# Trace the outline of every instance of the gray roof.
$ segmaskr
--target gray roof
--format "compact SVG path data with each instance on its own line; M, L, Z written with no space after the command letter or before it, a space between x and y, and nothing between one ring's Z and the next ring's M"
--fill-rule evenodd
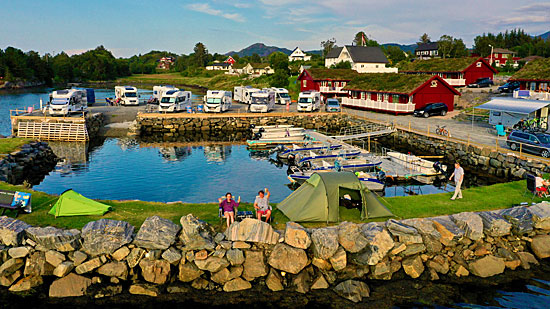
M389 63L381 48L379 47L357 46L351 46L347 45L346 48L349 52L353 62L358 63Z
M338 58L343 48L344 47L333 47L325 57L328 58Z
M414 50L417 51L424 51L437 50L438 48L438 43L436 42L430 42L428 43L424 43L418 44L418 47Z
M488 102L478 106L474 108L479 109L513 113L519 114L523 114L527 115L533 112L541 109L549 105L550 105L550 101L543 101L522 99L500 98L495 98Z

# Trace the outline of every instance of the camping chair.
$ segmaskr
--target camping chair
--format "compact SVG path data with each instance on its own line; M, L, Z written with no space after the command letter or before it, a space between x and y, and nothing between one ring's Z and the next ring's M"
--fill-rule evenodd
M28 206L30 210L31 200L31 194L29 193L20 192L12 191L0 190L0 208L2 208L1 216L5 214L6 210L12 210L16 212L15 217L17 217L19 213L25 212Z
M497 134L497 136L506 136L506 132L503 125L496 125L495 127Z
M271 212L271 214L269 220L268 220L271 225L273 218L273 210L271 206L272 205L269 205L269 209ZM267 218L267 215L266 214L262 214L261 217L261 219ZM257 218L257 210L255 210L253 216L254 214L254 218Z
M531 199L532 200L535 196L542 197L548 197L548 195L547 191L540 189L544 187L537 187L536 184L536 178L534 175L528 174L526 179L527 183L526 188L526 192L530 192L532 194Z

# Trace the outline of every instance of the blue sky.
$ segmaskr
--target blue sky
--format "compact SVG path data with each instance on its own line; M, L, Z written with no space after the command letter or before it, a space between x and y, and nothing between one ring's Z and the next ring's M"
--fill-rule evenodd
M485 32L497 32L519 27L532 34L540 34L550 30L550 1L480 0L451 1L447 0L387 0L383 1L363 0L269 0L249 1L241 0L229 1L215 0L193 1L100 0L90 1L44 0L40 1L22 0L0 0L0 48L12 46L27 50L55 53L63 51L73 54L103 45L119 57L125 57L154 50L168 50L178 54L191 52L196 42L203 42L211 52L225 53L231 50L239 50L253 43L259 42L291 49L299 45L304 50L319 49L320 41L335 37L338 45L349 44L357 31L364 31L372 38L381 43L397 42L405 44L414 43L422 33L426 32L436 41L443 33L462 38L469 47L476 35Z

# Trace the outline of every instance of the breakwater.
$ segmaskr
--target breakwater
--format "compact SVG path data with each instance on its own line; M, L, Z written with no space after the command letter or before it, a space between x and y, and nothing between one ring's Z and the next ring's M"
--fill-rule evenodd
M368 302L371 293L376 293L380 282L406 278L413 281L430 282L449 278L457 282L506 276L522 269L536 268L541 260L550 257L550 203L545 202L538 205L475 213L461 213L448 216L356 224L345 221L336 226L310 229L289 221L284 231L276 231L267 223L250 218L233 224L225 233L216 233L213 227L191 215L181 217L180 225L156 216L147 218L137 232L128 222L103 219L87 223L82 229L63 230L52 227L33 227L20 220L0 216L0 283L12 293L45 289L51 298L86 296L96 298L130 294L156 297L168 294L180 294L182 298L191 291L202 291L216 295L252 289L256 292L314 294L322 290L327 297L339 296L334 301ZM239 303L246 303L248 298L258 299L243 291L239 296Z
M30 184L37 184L41 182L45 175L47 175L55 166L57 162L57 157L47 143L43 142L32 142L22 146L20 150L15 151L0 160L0 181L4 181L13 184L21 184L26 181Z

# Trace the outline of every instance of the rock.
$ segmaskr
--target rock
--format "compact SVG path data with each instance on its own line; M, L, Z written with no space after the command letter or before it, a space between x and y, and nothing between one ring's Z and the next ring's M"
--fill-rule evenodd
M244 255L242 251L238 249L231 249L226 252L226 257L227 259L233 266L240 265L245 261Z
M514 270L521 265L521 260L517 259L519 260L505 261L504 264L505 262L505 267L509 269Z
M43 282L43 280L41 276L28 276L30 277L25 277L21 279L14 284L9 288L9 291L14 292L18 292L27 291L33 288L40 286Z
M98 298L111 297L122 293L122 289L123 290L121 285L108 285L110 286L105 286L100 288L94 295L94 298Z
M209 281L202 278L197 278L192 282L191 286L195 289L204 290L209 288L210 282Z
M93 259L83 263L79 265L75 268L76 273L78 274L82 274L87 273L101 266L102 264L101 259L96 257L96 258Z
M418 255L414 257L405 258L402 262L402 265L405 272L408 275L412 278L418 278L422 274L424 270L424 266L422 262L422 259Z
M360 225L354 223L348 222L342 222L338 227L338 240L340 244L347 251L352 253L356 253L362 250L367 246L368 242L366 238L361 231Z
M264 251L246 251L245 254L246 258L243 264L244 269L243 272L243 278L248 281L252 281L256 278L266 276L268 273L268 267L264 261Z
M16 247L8 249L8 255L12 258L22 258L26 257L29 253L29 249L26 247Z
M521 235L531 232L533 229L533 216L531 212L526 209L528 208L521 206L517 206L519 207L514 207L502 210L499 214L501 215L512 224L512 231L514 234Z
M449 264L448 259L441 255L437 255L431 260L427 261L427 265L429 268L434 270L439 273L443 274L447 274L449 270Z
M520 259L522 268L526 269L530 269L530 264L538 265L539 264L537 260L531 253L527 252L516 252L516 254L518 257Z
M6 276L4 276L0 277L0 285L6 287L8 287L12 285L15 281L21 277L23 273L21 270L18 270L13 273L13 274Z
M28 256L26 260L25 265L24 276L44 276L51 275L53 271L54 267L49 264L46 261L44 252L35 251Z
M493 276L499 274L503 273L505 269L504 259L495 257L496 256L488 255L484 257L473 262L469 264L469 269L471 273L477 276L484 278Z
M284 235L285 243L293 247L301 249L307 249L311 244L311 240L309 235L303 227L297 223L293 222L287 222L285 231Z
M464 235L464 231L459 228L450 218L449 216L443 216L432 218L435 228L441 235L440 241L446 246L452 246L461 239Z
M181 217L180 221L182 228L180 236L180 240L184 243L186 250L200 250L202 249L213 250L215 246L214 237L216 233L210 225L203 221L195 217L191 214Z
M266 279L266 284L269 289L274 292L283 290L284 288L282 284L282 280L283 280L279 273L273 269L271 269Z
M222 258L224 257L227 251L224 249L220 249L222 248L215 250L212 254L212 256Z
M134 242L137 246L148 249L159 249L164 250L169 248L176 240L176 236L181 228L170 220L162 218L158 216L151 216L144 221L135 237Z
M19 246L22 242L25 235L25 230L31 227L30 225L20 220L15 219L4 216L0 216L0 243L1 243L7 246Z
M167 287L167 292L172 294L177 293L181 293L181 294L190 292L190 289L186 286L178 284L174 284Z
M47 227L30 227L25 230L27 236L35 242L48 250L54 250L64 252L74 251L80 248L81 238L81 232L77 229L69 229L71 230L60 229L51 226Z
M414 227L421 235L425 246L427 251L431 253L436 253L442 251L442 245L440 241L441 235L435 228L433 221L428 219L419 218L403 220L402 219L401 223Z
M121 261L114 261L105 264L98 268L97 273L108 277L116 277L123 280L126 280L128 275L128 268L125 262Z
M227 239L231 241L243 241L259 243L275 244L278 243L279 238L279 234L273 230L270 224L256 219L246 218L239 222L235 222L226 230L225 234Z
M401 243L395 243L394 247L390 252L391 255L396 255L406 250L407 246L405 244Z
M240 241L233 242L232 247L232 248L237 249L247 249L251 248L251 245L245 242L241 241Z
M294 277L292 281L292 285L295 287L295 291L304 294L308 292L309 292L310 288L309 284L310 278L310 276L307 270L304 270Z
M170 272L170 263L165 260L156 260L152 261L143 259L145 260L140 261L139 265L141 269L141 273L144 279L149 282L157 284L164 284L167 280L169 276Z
M394 219L389 219L386 223L386 227L393 236L397 238L400 243L404 243L405 245L412 244L422 243L422 237L418 231L414 228L398 221Z
M538 235L534 237L533 238L531 244L531 248L534 254L540 259L546 258L550 257L550 235Z
M179 266L178 277L179 280L183 282L190 282L200 277L204 272L205 271L200 270L195 264L191 262L185 263L181 262Z
M313 257L312 262L312 264L321 270L328 270L332 269L332 266L330 262L326 260Z
M363 252L353 255L353 261L359 265L375 265L379 263L394 246L394 242L388 231L384 227L374 223L366 223L362 229L363 234L367 239L369 244L368 245Z
M230 274L231 274L228 268L224 268L224 269L212 274L210 279L214 282L215 282L222 285L231 280L235 278L230 278Z
M215 237L214 238L214 242L217 244L219 244L225 239L225 235L222 233L217 233Z
M546 201L535 205L528 208L528 210L532 215L533 226L539 229L550 230L550 203Z
M362 297L369 297L370 293L368 286L364 283L359 281L351 280L347 280L337 285L334 290L338 295L349 300L356 303L362 301Z
M194 260L204 260L208 258L208 251L203 249L195 253Z
M464 267L462 265L458 265L457 269L455 273L455 274L457 277L461 277L468 276L469 275L469 271Z
M334 255L337 250L339 246L338 237L338 229L334 228L318 228L313 231L311 235L312 241L312 245L314 256L321 259L327 259Z
M509 235L511 230L512 226L505 218L497 213L493 212L482 212L478 214L481 218L483 223L483 228L486 235L494 237L500 237L504 236Z
M146 253L146 251L144 249L140 248L133 248L130 253L126 258L127 263L130 268L133 268L137 266L143 257Z
M0 277L7 276L11 275L19 269L24 265L24 259L14 259L12 258L3 263L0 267Z
M56 267L66 259L65 255L59 252L52 250L50 250L45 253L45 257L46 261L54 267Z
M111 255L112 258L117 261L121 261L126 258L129 254L130 253L130 249L126 246L124 246L120 248L113 253Z
M129 293L131 294L138 295L142 295L154 297L160 295L160 291L159 288L153 285L149 284L132 284L129 289Z
M195 260L195 263L199 269L208 271L212 273L218 272L222 269L227 267L230 263L224 258L220 258L211 256L204 260Z
M161 254L162 258L169 262L169 263L173 265L177 265L182 258L182 254L176 249L172 247L170 247Z
M241 276L244 270L244 267L241 265L237 266L231 267L229 269L229 280L231 280Z
M400 253L401 256L409 256L421 253L426 251L426 247L424 244L420 243L421 244L411 244L407 246L405 250Z
M274 248L268 259L269 265L276 269L277 269L293 274L297 274L308 265L308 258L306 253L304 250L293 247L282 243L278 243ZM344 253L344 260L345 258L345 251Z
M311 286L312 291L313 290L318 289L325 289L329 288L329 284L328 283L322 274L319 274L319 275L313 282Z
M465 236L474 241L484 238L483 229L484 227L482 219L478 214L471 212L461 212L463 213L454 214L450 216L457 226L463 230L464 230Z
M91 279L71 273L66 276L62 278L56 280L50 285L49 292L49 297L75 297L84 296L88 288L92 283Z
M247 281L246 281L241 278L236 278L224 284L223 289L226 292L232 292L244 290L249 289L253 286Z
M347 262L347 257L346 252L343 247L339 247L335 254L331 257L330 256L329 260L334 270L337 271L344 270L342 269L346 268ZM307 263L307 258L306 261Z
M99 220L90 222L82 228L82 237L83 241L82 248L86 253L92 256L95 256L103 254L110 254L119 248L131 242L134 229L134 227L127 222L107 219L101 219Z
M83 263L88 258L86 254L85 253L80 251L76 251L72 256L72 260L73 260L75 266L77 266Z
M74 263L71 261L66 261L61 263L54 269L53 274L54 275L58 277L64 277L74 269Z
M369 266L359 266L351 264L348 264L347 267L338 273L338 279L341 280L345 280L358 278L362 278L369 273L370 269L369 270ZM325 276L329 273L325 272ZM328 281L328 277L327 275L327 279Z

